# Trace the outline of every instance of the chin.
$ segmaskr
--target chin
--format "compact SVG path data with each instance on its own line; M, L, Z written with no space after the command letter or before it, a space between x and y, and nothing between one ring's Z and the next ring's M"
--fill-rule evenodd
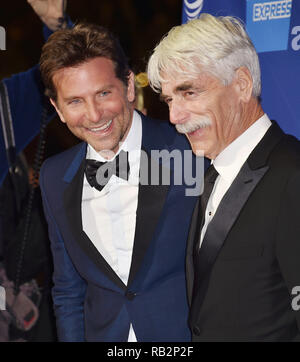
M203 146L203 145L192 143L190 142L191 147L194 154L198 156L199 154L199 156L203 156L205 154L205 150Z
M106 144L103 142L101 143L90 143L90 144L97 152L104 151L109 151L114 153L114 154L116 153L118 149L119 143L115 144Z

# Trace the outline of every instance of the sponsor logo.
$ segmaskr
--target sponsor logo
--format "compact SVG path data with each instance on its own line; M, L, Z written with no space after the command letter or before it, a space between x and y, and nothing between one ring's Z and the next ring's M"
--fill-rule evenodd
M292 0L285 0L283 1L275 1L263 3L255 3L253 6L253 21L263 21L277 19L288 18L291 16Z
M300 26L294 26L291 32L292 35L296 35L295 36L292 40L291 44L291 48L295 51L299 51L300 49Z
M252 40L257 51L258 52L279 51L288 49L288 45L290 22L292 11L292 6L293 0L278 0L274 1L260 0L262 1L254 0L247 0L247 12L246 14L247 30Z
M198 18L203 7L203 4L204 0L183 0L182 22L183 23L185 23L189 21L190 20Z
M1 26L0 27L0 50L6 50L6 33L5 29Z

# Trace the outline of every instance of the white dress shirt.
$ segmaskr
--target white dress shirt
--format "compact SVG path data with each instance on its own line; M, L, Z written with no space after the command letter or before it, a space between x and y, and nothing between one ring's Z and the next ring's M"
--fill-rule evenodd
M203 239L209 223L210 223L216 212L220 202L239 172L253 150L261 140L271 125L272 124L268 116L265 114L254 123L243 133L224 149L212 162L216 170L219 174L215 182L213 190L208 201L205 213L205 221L202 230L201 230L200 245L201 246Z
M85 175L84 179L82 199L82 222L84 231L93 243L99 252L123 282L127 285L130 270L134 239L135 231L138 196L140 156L142 137L142 124L140 115L136 112L134 112L132 124L127 136L117 153L117 154L122 150L129 152L129 157L130 171L128 181L113 175L103 189L100 191L90 186ZM86 158L103 162L107 161L88 144ZM136 342L136 337L132 325L130 327L128 342Z

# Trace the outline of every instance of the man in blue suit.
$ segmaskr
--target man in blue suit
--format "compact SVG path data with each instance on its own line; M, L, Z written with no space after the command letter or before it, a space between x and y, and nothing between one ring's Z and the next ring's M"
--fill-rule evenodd
M153 150L171 152L175 150L182 155L189 147L184 137L176 133L171 125L146 117L134 110L135 92L133 75L118 41L107 29L93 25L78 24L72 29L60 30L53 34L45 45L41 57L40 66L47 93L60 118L75 135L84 141L80 144L47 160L41 169L40 182L54 260L54 284L53 293L59 341L190 341L190 333L187 322L188 310L184 271L186 242L189 225L196 198L187 195L185 182L179 184L171 177L168 185L160 181L154 184L147 182L139 183L142 173L149 181L153 175L153 165L159 165L159 170L173 176L177 172L172 165L163 164L153 157Z

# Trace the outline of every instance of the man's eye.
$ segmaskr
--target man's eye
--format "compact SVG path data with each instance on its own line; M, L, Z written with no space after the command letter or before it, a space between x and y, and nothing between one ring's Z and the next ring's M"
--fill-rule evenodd
M106 97L107 96L112 92L108 91L102 91L97 94L101 97Z
M171 103L172 99L173 98L166 98L165 97L164 102L168 105Z
M80 103L80 99L74 99L68 102L70 103L67 104L76 104Z
M195 92L193 91L188 91L184 93L184 96L187 97L191 97L195 95Z

